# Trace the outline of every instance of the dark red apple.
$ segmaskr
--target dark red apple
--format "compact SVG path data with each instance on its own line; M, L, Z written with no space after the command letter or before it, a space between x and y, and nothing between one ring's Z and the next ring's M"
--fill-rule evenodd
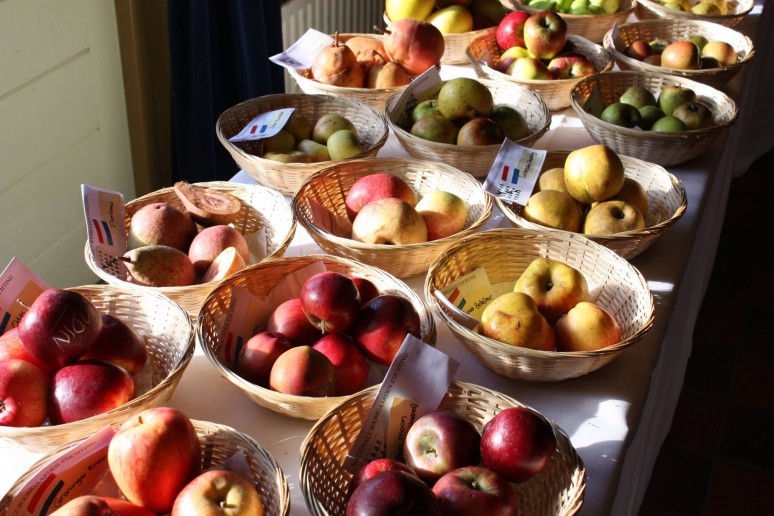
M384 198L393 197L402 199L414 207L418 200L414 191L408 183L400 177L387 173L374 173L359 178L349 189L345 198L345 207L349 220L353 221L361 208L370 202Z
M131 375L135 375L141 371L146 363L148 354L144 339L129 325L117 317L109 314L101 314L102 322L102 329L93 345L81 358L101 360L114 363L126 369Z
M357 287L360 297L361 306L380 294L378 287L369 279L358 276L351 276L351 278Z
M251 337L240 350L236 358L235 371L241 377L257 385L268 387L271 370L274 364L281 354L293 347L291 341L281 333L276 332L262 331Z
M518 516L518 501L511 485L504 477L489 469L473 465L460 468L447 473L437 480L432 489L434 493L439 500L443 514L457 516L477 514L485 514L489 516Z
M383 516L406 515L441 516L440 503L428 485L415 476L401 470L392 470L384 472L369 479L359 485L353 492L348 501L345 514L349 516Z
M294 346L306 345L311 346L324 335L317 327L313 326L302 309L300 298L292 298L282 303L274 309L270 315L265 327L265 331L281 333L287 337Z
M3 334L0 338L0 360L11 359L23 360L31 363L39 368L46 374L50 375L55 371L54 367L39 360L34 357L26 350L18 336L18 327L14 327Z
M306 280L301 289L299 296L302 308L310 322L324 333L337 333L346 332L353 324L360 308L360 302L358 289L352 279L345 275L334 271L325 271L316 274Z
M335 396L342 396L352 394L364 388L369 374L369 366L363 355L355 343L349 336L342 334L329 334L322 338L312 347L327 357L335 368Z
M50 381L49 376L32 363L17 359L0 360L0 426L27 427L34 427L42 425L47 419L47 399Z
M403 449L404 462L414 470L421 479L431 485L444 474L461 467L478 464L480 459L480 434L471 422L451 412L445 411L434 411L426 414L417 419L407 432Z
M287 394L302 396L333 396L335 392L335 369L330 361L325 355L309 346L297 346L288 350L278 357L271 370L269 381L270 389Z
M98 311L91 301L83 295L73 290L55 289L47 289L38 296L19 323L19 337L26 350L35 358L53 367L58 368L73 362L90 349L101 330L102 320Z
M496 40L499 47L504 51L514 47L520 47L525 48L524 35L524 26L526 21L530 15L526 11L516 10L506 15L499 23L496 30Z
M631 58L642 61L647 57L654 54L654 51L651 45L646 41L641 39L632 41L624 50L625 55Z
M502 475L512 482L520 483L528 480L544 469L556 447L556 440L552 426L545 418L531 410L523 407L504 408L483 427L480 446L482 462L484 466Z
M48 401L48 413L50 422L55 425L81 420L119 407L135 397L136 389L133 378L125 369L112 363L98 360L85 360L68 365L58 370L52 378Z
M387 471L398 470L403 471L409 474L416 476L416 472L406 464L397 460L389 458L379 458L370 461L360 468L353 477L350 483L349 490L350 495L358 486L367 480Z
M390 365L408 333L420 339L421 322L419 314L409 300L397 294L384 294L374 298L363 306L358 313L354 324L349 332L368 359L383 365Z
M154 516L155 513L144 508L122 499L111 497L95 495L83 495L72 499L50 514L53 516Z

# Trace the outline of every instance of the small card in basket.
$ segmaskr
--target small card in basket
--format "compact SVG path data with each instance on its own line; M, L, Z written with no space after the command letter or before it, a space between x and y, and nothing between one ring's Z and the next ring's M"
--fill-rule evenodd
M237 141L252 141L270 138L280 132L287 122L295 109L296 108L284 108L259 114L254 118L238 133L228 140L232 142Z
M494 297L494 291L484 268L480 267L459 278L452 283L440 289L440 296L435 295L443 304L446 312L461 324L472 328L477 325L486 306Z
M431 67L413 80L403 91L398 99L390 116L393 122L402 127L410 126L410 114L414 107L420 102L429 99L438 94L443 84L437 67Z
M322 47L329 45L335 40L329 35L310 28L294 43L287 50L268 58L274 63L289 69L300 70L308 69L313 65L315 57Z
M539 176L547 151L526 148L506 138L503 143L496 157L484 183L484 190L508 203L526 205Z
M127 249L127 237L124 223L125 215L125 208L123 195L119 192L102 189L88 185L82 184L81 187L84 212L86 221L88 242L93 256L102 269L119 278L126 278L128 274L125 263L115 258L124 255Z
M12 258L8 265L0 275L0 335L17 326L28 308L43 291L50 287L24 263L16 258Z

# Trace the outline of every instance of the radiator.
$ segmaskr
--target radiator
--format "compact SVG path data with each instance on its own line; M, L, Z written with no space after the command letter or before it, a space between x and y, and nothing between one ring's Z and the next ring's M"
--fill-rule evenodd
M385 26L383 19L384 0L291 0L283 3L282 8L282 28L283 48L287 48L296 41L310 28L329 34L337 31L341 33L373 33L373 26L377 25L381 27ZM285 75L285 91L289 93L297 93L301 91L286 70Z

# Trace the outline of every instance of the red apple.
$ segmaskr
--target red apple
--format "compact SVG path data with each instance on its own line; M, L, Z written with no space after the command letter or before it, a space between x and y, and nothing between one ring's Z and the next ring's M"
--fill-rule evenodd
M31 363L36 366L48 375L52 374L55 370L53 366L46 364L29 354L21 342L18 336L18 327L14 327L3 334L0 338L0 360L11 359L23 360Z
M82 495L70 500L55 511L51 513L51 516L155 516L155 513L144 508L136 505L126 500L112 497L95 495Z
M48 375L29 362L17 359L0 360L0 426L27 427L34 427L42 425L47 419L47 400L50 381Z
M309 346L298 346L290 349L279 356L271 370L269 381L270 389L287 394L302 396L333 396L335 392L335 367L325 355Z
M524 28L524 40L526 48L536 57L540 59L551 59L561 52L566 43L568 34L568 30L566 22L560 15L553 11L539 11L528 18L525 23Z
M120 426L108 446L108 465L117 485L125 497L131 502L158 513L170 512L177 494L201 471L201 448L196 431L188 417L181 411L168 407L153 407L134 415Z
M108 361L120 366L127 370L131 375L135 375L141 371L146 363L148 354L144 339L131 327L119 318L109 314L101 314L102 322L102 329L96 340L89 350L80 359L94 359Z
M35 358L51 366L58 368L73 362L90 349L101 330L102 320L98 311L91 301L83 295L73 290L55 289L47 289L38 296L20 322L18 327L19 337L26 350Z
M504 51L514 47L525 47L524 36L524 26L530 15L526 11L516 10L506 15L499 23L496 30L496 40L500 48Z
M569 53L558 55L549 62L547 66L554 79L563 79L584 77L596 73L595 67L591 60L582 54Z
M356 472L351 481L349 487L349 491L350 495L358 486L367 480L387 471L398 470L416 476L416 472L406 464L390 458L380 458L369 461Z
M480 434L471 422L451 412L443 411L434 411L426 414L417 419L407 432L404 443L403 453L406 464L413 469L422 480L431 485L442 476L450 471L461 467L478 464L480 459Z
M259 386L268 387L271 370L274 364L281 354L293 347L291 341L281 333L264 331L250 337L240 350L237 356L234 370L241 377Z
M641 61L645 59L645 58L654 54L654 49L647 41L643 40L635 40L626 47L624 51L624 54L631 58L636 59Z
M273 310L268 319L266 324L265 331L281 333L287 337L293 345L312 345L324 335L319 329L312 325L304 312L299 298L292 298L282 303Z
M491 470L480 466L473 465L456 469L443 475L434 485L432 490L439 500L444 515L458 515L483 514L490 516L518 516L518 501L514 491L507 479Z
M170 516L261 516L263 512L263 504L258 490L248 479L233 471L218 469L211 469L198 475L185 486L176 497Z
M120 407L135 397L136 389L133 378L125 369L112 363L99 360L84 360L66 366L58 370L52 378L48 402L48 412L51 423L55 425L81 420Z
M437 516L441 515L440 503L428 485L414 475L398 470L392 470L381 473L361 483L353 492L348 501L345 514L349 516L392 516L402 514L408 515Z
M354 221L355 217L363 206L375 200L385 198L394 197L402 199L413 206L418 202L415 192L407 182L400 177L387 173L374 173L359 178L349 189L345 198L345 207L350 221Z
M324 333L333 333L346 332L354 322L360 308L360 302L358 289L352 279L345 275L334 271L324 271L314 275L307 280L302 287L299 296L302 308L310 322Z
M701 51L697 45L691 41L687 40L678 40L668 45L661 53L661 66L674 69L697 70L701 68Z
M380 294L378 287L369 279L357 276L351 276L351 278L357 287L360 297L361 306Z
M480 446L482 463L486 467L502 475L512 482L520 483L529 480L545 468L556 447L556 439L551 424L540 415L525 407L513 407L501 410L483 428Z
M409 333L420 339L421 320L418 313L409 300L397 294L384 294L372 299L361 308L349 333L358 345L366 358L382 365L390 365L398 350Z
M312 347L326 356L331 362L335 370L335 396L341 396L352 394L364 388L369 374L369 366L358 347L349 336L342 334L329 334L322 338Z

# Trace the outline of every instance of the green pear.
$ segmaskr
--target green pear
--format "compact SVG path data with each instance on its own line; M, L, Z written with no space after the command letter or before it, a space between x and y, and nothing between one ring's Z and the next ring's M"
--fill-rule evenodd
M142 285L155 287L174 286L184 286L193 285L196 281L196 274L194 266L187 254L173 247L162 245L150 245L128 250L120 260L124 261L134 283Z
M337 160L346 159L357 155L364 152L356 134L348 129L342 129L331 134L327 141L327 147L331 160Z
M327 144L328 138L337 131L345 129L349 130L357 136L358 134L354 124L342 115L334 113L330 113L320 117L315 124L312 131L312 139L321 144Z
M331 157L329 152L327 146L310 139L304 139L299 142L297 149L310 157L311 161L314 162L330 161Z

